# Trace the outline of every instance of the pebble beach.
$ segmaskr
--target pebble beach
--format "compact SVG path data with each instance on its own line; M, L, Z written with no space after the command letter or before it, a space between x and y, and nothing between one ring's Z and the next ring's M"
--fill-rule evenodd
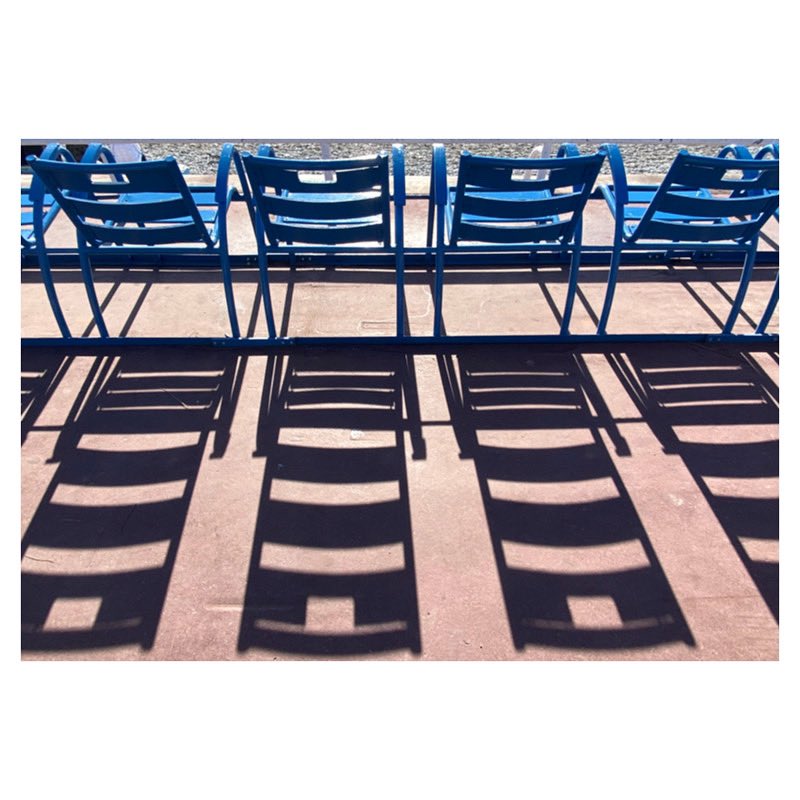
M722 147L719 143L707 144L684 144L677 140L666 142L622 143L620 147L627 171L632 174L663 174L668 168L678 151L683 147L694 153L705 155L716 155ZM172 154L193 174L214 174L224 141L175 141L171 142L141 142L142 151L147 159L156 159ZM465 149L475 154L511 157L530 157L537 142L529 141L525 142L504 140L490 141L470 141L440 140L446 147L449 173L456 173L459 153ZM430 174L431 154L431 140L404 142L406 174L410 176L422 176ZM381 150L390 150L392 141L359 141L329 141L330 157L339 158L372 155ZM288 142L271 142L278 156L292 158L322 158L320 142L292 141ZM264 141L244 140L230 140L241 150L255 153ZM593 153L599 145L582 143L577 145L582 153ZM759 147L753 146L750 151L755 153Z

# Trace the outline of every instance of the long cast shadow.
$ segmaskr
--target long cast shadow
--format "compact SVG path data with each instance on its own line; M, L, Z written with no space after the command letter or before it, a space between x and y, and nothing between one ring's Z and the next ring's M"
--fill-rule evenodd
M777 385L748 352L694 348L672 348L669 352L631 349L627 362L619 357L610 361L666 450L680 455L776 620L779 620L779 501L777 491L779 468L779 444L777 436L779 417L779 395Z
M209 436L214 433L217 455L224 446L235 400L237 356L217 353L158 352L126 351L119 355L97 356L53 451L59 465L22 539L22 651L62 651L136 644L147 650L153 646L172 570L198 473Z
M28 435L34 427L41 413L58 387L73 360L71 356L52 350L23 349L21 356L21 442L25 442Z
M606 428L619 454L628 451L580 357L569 353L541 354L515 350L501 352L476 351L440 358L440 368L463 456L473 458L488 523L514 645L521 650L528 644L567 648L608 649L652 646L676 641L695 642L646 533L600 436L600 428Z
M406 466L405 432L409 430L412 442L421 442L418 403L410 357L404 354L307 352L269 359L256 454L267 458L261 501L258 513L238 645L241 651L257 647L293 653L336 656L406 649L419 654L421 645Z

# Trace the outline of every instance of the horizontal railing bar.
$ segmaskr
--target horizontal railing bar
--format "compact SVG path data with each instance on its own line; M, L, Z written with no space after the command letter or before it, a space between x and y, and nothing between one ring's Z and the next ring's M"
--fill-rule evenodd
M183 347L241 350L268 350L293 349L297 347L320 348L364 346L375 347L397 346L422 351L428 348L513 344L570 345L603 345L649 343L697 343L753 346L766 345L773 347L779 342L778 334L713 334L689 333L685 334L599 334L482 335L413 336L329 337L291 337L234 339L229 337L116 337L100 338L22 337L21 347L53 347L105 352L110 348L153 347Z
M130 267L175 269L179 270L199 268L213 270L219 270L219 257L212 254L199 253L195 254L178 253L167 256L153 253L124 254L107 251L95 263L95 269ZM568 262L567 254L563 252L529 254L523 263L519 251L488 255L477 251L460 250L447 252L448 264L454 267L479 266L514 266L523 269L533 266L563 265ZM389 268L394 269L395 259L393 252L385 255L368 254L339 256L332 254L297 254L296 266L340 266ZM676 257L666 255L664 249L649 249L643 246L622 254L621 265L641 265L668 264L677 261ZM701 245L693 248L670 248L670 251L698 255L696 260L704 264L728 264L741 267L741 257L731 257L731 253L738 255L742 251L707 252ZM610 265L611 248L587 245L582 248L581 267ZM426 248L406 248L405 270L427 269L431 267L432 252ZM57 269L79 269L77 250L49 250L51 266ZM230 255L232 269L256 268L257 262L256 255ZM759 251L756 257L756 266L778 266L779 252L771 250ZM21 253L21 267L25 270L40 270L35 253ZM290 267L288 256L281 255L270 257L271 268Z

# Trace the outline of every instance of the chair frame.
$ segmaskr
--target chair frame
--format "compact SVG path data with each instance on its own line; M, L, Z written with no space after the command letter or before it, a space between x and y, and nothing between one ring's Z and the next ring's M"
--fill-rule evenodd
M605 156L603 149L592 155L581 156L575 144L565 143L559 148L556 158L533 159L501 158L474 155L467 151L462 151L456 187L448 188L445 147L441 144L433 144L430 196L428 211L427 246L434 251L435 274L433 338L444 341L449 338L442 333L443 286L447 256L457 252L473 252L492 253L509 251L570 253L571 257L567 293L558 337L567 338L577 288L582 244L582 215ZM472 172L477 173L486 186L470 194ZM552 175L563 169L567 175L583 174L584 180L564 180ZM512 179L512 171L538 172L534 179ZM533 222L534 226L502 228L502 222ZM550 189L571 186L571 195L554 194ZM478 226L464 220L469 214L477 220ZM494 214L502 208L509 218L505 219ZM540 178L541 171L551 171L551 178ZM571 215L567 221L560 220L559 214ZM482 242L474 245L464 245L461 241ZM468 232L462 241L461 231ZM533 235L538 230L546 235ZM490 223L482 228L482 220Z
M737 293L721 333L722 337L730 337L746 295L755 262L760 230L777 209L779 202L777 189L778 163L762 160L756 169L752 156L745 157L740 146L727 146L715 157L697 156L681 149L660 185L629 185L621 153L615 144L605 146L614 183L599 187L615 220L613 248L605 297L597 328L597 335L605 336L614 296L622 251L712 252L736 254L745 257ZM763 335L775 306L771 300L754 331L757 336ZM633 227L626 224L636 217L629 216L632 203L648 203ZM744 176L740 179L724 177L728 170L741 170ZM710 190L731 190L728 197L713 197ZM693 238L676 238L681 229L696 234ZM708 173L705 181L698 180L699 173ZM702 220L713 224L692 224ZM773 295L777 303L777 283Z
M42 190L33 186L41 180L34 174L30 186L21 188L21 229L30 225L31 230L21 230L21 246L24 251L32 251L36 246L36 224L34 202L31 196L32 189L35 194ZM38 212L41 216L40 225L42 231L46 231L50 226L60 211L58 204L54 202L53 198L45 193L41 203L38 208ZM74 157L66 148L62 148L56 143L51 143L44 148L38 158L43 159L60 158L64 160L74 161ZM30 220L26 219L26 215L30 215Z
M714 343L732 341L754 346L779 340L778 334L765 331L778 301L778 279L754 334L731 331L745 297L754 263L776 265L779 252L762 250L756 255L757 225L732 241L715 241L703 236L696 241L636 239L625 232L625 205L637 191L646 190L653 201L660 186L628 186L622 159L615 145L603 145L593 157L609 157L613 184L594 190L585 181L580 196L604 197L616 221L614 245L582 242L582 218L575 219L571 237L560 228L561 240L549 241L539 236L528 242L511 239L472 243L459 237L455 201L459 185L448 187L444 145L433 145L429 194L410 195L413 201L427 201L427 246L404 245L404 209L407 202L403 147L392 146L393 183L387 193L379 194L382 235L369 246L357 239L282 242L279 235L271 240L263 217L265 205L252 191L244 162L265 157L283 167L330 172L361 159L278 160L269 146L260 147L258 157L239 153L232 144L224 145L214 186L185 186L191 200L205 200L201 223L212 222L205 214L213 212L215 227L206 227L202 240L173 245L82 242L77 225L79 247L46 247L45 230L62 205L34 171L29 197L34 204L32 246L22 248L22 266L38 266L61 337L22 337L23 346L97 347L178 345L207 347L264 348L310 345L382 346L388 343L423 348L447 344L554 343L568 341L588 346L613 341L686 341ZM155 265L168 262L176 268L221 268L232 336L110 336L104 324L92 277L92 260L101 255L108 266ZM705 260L729 263L732 253L746 258L736 298L723 332L607 333L606 329L620 264L645 258L667 263L675 253L692 254ZM396 332L392 335L285 336L277 332L270 294L270 270L276 265L294 269L298 263L394 267L396 288ZM448 266L527 265L542 263L570 264L564 306L557 332L543 333L449 335L444 332L442 317L443 286ZM79 265L99 335L72 336L64 318L52 280L51 263L71 269ZM602 314L595 332L571 333L569 328L582 265L606 266L610 263ZM269 336L240 334L235 308L231 264L247 269L257 266ZM406 265L435 272L433 333L412 335L407 328L404 289ZM146 165L117 163L107 147L92 144L79 165L66 149L56 144L47 147L48 159L32 157L33 161L67 170L105 171L106 181L129 168L140 169ZM228 254L228 211L233 201L244 202L256 235L257 253ZM739 169L752 175L777 169L778 143L762 148L754 158L746 148L731 145L717 156L725 158L725 169ZM744 181L731 188L737 201L758 205L778 217L777 187ZM556 159L513 159L514 167L528 172L549 169L561 159L578 155L574 145L563 145ZM534 199L548 203L562 196L545 195L537 179L511 187L508 192L540 192ZM100 229L115 236L121 229L110 221ZM461 211L473 217L481 217L481 209L461 206ZM345 218L325 220L332 230L338 223L353 224ZM229 186L233 166L242 188ZM312 221L308 213L293 220L301 225ZM513 220L522 225L531 222L518 214ZM316 185L308 192L319 194L326 184ZM721 160L707 159L716 168ZM476 187L472 192L491 194ZM177 162L170 167L178 175Z
M270 289L269 264L271 256L288 255L293 268L298 254L360 255L372 252L394 255L396 303L396 337L404 337L405 327L404 271L405 259L403 212L406 202L404 149L402 145L392 145L393 191L390 191L388 154L383 151L375 157L340 159L287 159L276 157L271 145L261 145L256 156L246 152L242 154L242 164L249 183L248 194L256 241L260 281L269 339L280 340L276 327ZM333 173L334 181L306 183L298 177L305 172L324 172L328 178ZM391 205L394 209L395 242L391 243ZM346 246L366 242L381 243L371 248ZM299 217L305 210L319 216ZM377 191L378 197L363 197L364 193L373 194ZM381 217L378 223L368 221L376 216ZM268 178L280 186L264 183ZM304 194L313 199L300 199ZM329 191L335 185L339 191Z
M50 260L46 244L43 206L47 191L75 226L79 263L93 318L101 340L111 340L99 303L92 273L92 259L112 250L130 255L156 252L167 256L183 252L212 252L219 255L228 315L233 339L240 338L232 284L227 232L227 215L231 202L239 196L238 190L228 182L232 162L244 183L241 160L233 145L226 144L221 153L215 186L189 186L174 157L148 162L117 162L108 147L93 142L79 164L64 147L54 143L47 148L49 159L28 157L28 162L37 180L32 183L30 195L34 208L34 232L40 269L51 307L63 339L91 340L96 337L74 337L66 321L53 284ZM211 231L200 210L207 207L214 210ZM97 200L97 194L114 195L117 200L110 202ZM170 337L156 337L148 341L158 344L170 342ZM86 218L103 220L103 225L86 223ZM149 222L168 223L158 227L146 227ZM128 202L138 194L145 198L137 202ZM100 176L108 181L92 182L93 176ZM67 189L62 183L79 188Z

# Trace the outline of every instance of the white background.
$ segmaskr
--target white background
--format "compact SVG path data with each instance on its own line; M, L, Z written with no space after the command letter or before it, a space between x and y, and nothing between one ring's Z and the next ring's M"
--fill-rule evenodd
M463 797L779 798L796 796L797 702L797 528L793 528L796 437L793 346L797 271L795 181L796 31L784 4L671 2L533 3L296 3L175 4L147 1L127 4L39 2L6 7L2 28L5 275L3 312L6 487L3 566L3 777L14 798L324 798ZM680 138L780 138L783 165L782 296L782 354L781 659L779 663L506 663L118 664L21 662L19 649L18 486L18 381L17 150L20 138L104 140L116 139L445 138Z

